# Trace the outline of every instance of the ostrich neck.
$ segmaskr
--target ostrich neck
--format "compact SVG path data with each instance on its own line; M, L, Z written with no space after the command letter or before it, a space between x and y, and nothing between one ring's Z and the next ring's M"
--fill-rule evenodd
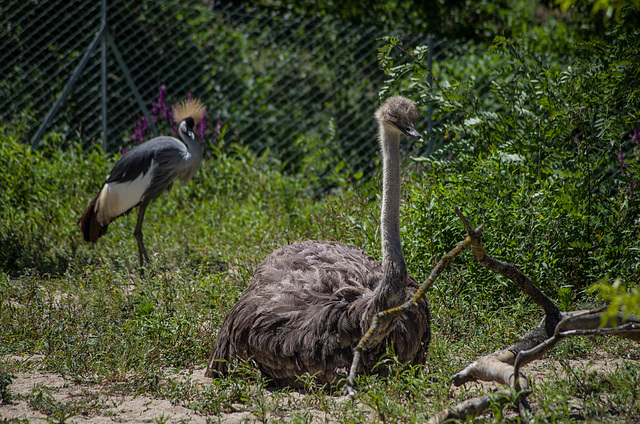
M381 144L383 159L383 177L381 219L382 255L384 276L381 295L387 307L397 306L403 302L406 283L407 271L403 256L401 243L399 218L400 202L400 183L399 134L387 132L381 123L380 133L381 137Z

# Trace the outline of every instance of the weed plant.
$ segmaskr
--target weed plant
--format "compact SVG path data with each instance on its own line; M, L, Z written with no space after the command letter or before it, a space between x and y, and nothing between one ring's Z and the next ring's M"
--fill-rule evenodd
M3 255L0 283L0 353L7 357L39 355L41 369L53 371L73 382L98 387L112 393L161 397L209 416L248 411L257 421L308 422L318 419L345 422L424 420L436 411L483 390L474 386L454 395L447 379L479 355L506 346L536 322L539 312L503 281L480 270L469 258L461 258L438 282L430 294L434 318L434 336L427 365L408 369L395 363L396 374L387 378L361 376L359 396L353 402L309 384L308 392L273 391L252 364L247 364L233 377L213 380L202 388L189 375L203 372L215 334L228 310L235 304L257 264L277 246L302 239L333 239L357 245L379 258L378 197L380 179L376 178L354 190L345 185L338 194L317 198L301 176L283 175L267 156L256 157L242 147L221 145L213 150L192 182L175 186L171 193L158 199L151 207L145 233L153 259L146 278L138 277L136 245L131 233L136 219L129 215L116 220L96 245L84 244L75 222L114 158L108 159L98 150L81 154L80 148L32 151L9 139L3 145L8 157L23 157L9 168L30 176L31 185L15 179L3 198L2 223ZM456 203L450 174L412 170L405 173L402 225L409 269L422 280L438 257L464 236L461 226L446 209ZM101 414L100 400L88 393L72 403L56 400L48 388L40 387L25 399L31 407L62 423L76 414ZM618 380L629 394L611 395L617 414L630 410L636 393L632 388L632 375L621 371ZM488 248L498 257L523 251L518 245L496 246L497 233L487 228ZM587 399L578 412L588 416L608 416L604 405ZM562 353L574 358L588 356L595 346L588 339ZM553 400L557 385L536 385L536 399L541 403ZM546 416L570 417L577 411L544 405ZM19 370L17 363L4 359L2 375L10 376ZM572 398L573 385L561 386L566 399ZM10 384L3 392L6 399L12 399ZM384 361L396 361L392 351ZM625 350L614 343L611 350Z
M71 382L121 395L146 395L166 399L207 416L213 422L223 414L241 412L258 422L422 422L439 410L488 390L478 383L455 389L449 383L451 375L479 356L507 346L540 320L540 311L509 282L483 269L465 252L428 292L433 314L433 341L425 365L408 368L398 363L391 348L382 360L393 364L390 377L360 376L358 395L353 400L314 385L310 375L307 391L273 390L252 363L240 364L233 376L200 384L193 374L202 373L219 326L244 289L256 265L275 248L302 239L331 239L355 245L379 259L379 175L367 181L340 171L329 151L309 151L298 172L283 172L282 165L267 153L258 155L221 137L208 146L205 160L194 179L160 198L148 208L144 231L152 263L143 279L138 274L133 214L117 219L97 244L84 243L76 222L118 156L108 157L97 147L84 152L80 144L62 147L61 136L50 132L42 149L35 151L19 143L16 132L0 125L0 394L4 403L25 401L53 422L71 421L76 414L104 414L100 399L88 392L74 401L57 401L51 388L37 386L29 395L13 396L10 382L19 374L34 368L14 358L36 357L38 369L55 372ZM464 237L463 227L452 210L457 204L474 225L484 224L486 251L502 260L515 263L565 310L597 305L599 301L587 288L608 276L620 278L606 296L624 302L635 297L620 297L620 286L637 286L639 245L637 184L638 100L633 95L639 41L612 30L608 41L615 49L595 48L603 54L591 61L581 49L569 64L550 54L541 60L535 45L500 39L489 57L477 61L487 68L504 72L491 82L492 97L483 105L478 99L473 82L442 84L437 98L427 85L428 71L412 59L395 56L393 45L381 52L390 73L386 91L404 91L426 105L437 99L442 123L428 139L443 149L404 166L401 229L408 269L423 281L439 258ZM631 422L640 420L637 344L609 339L574 339L565 341L548 356L555 367L551 376L533 378L531 398L538 422ZM621 358L610 371L591 368L588 359L599 356ZM508 408L494 406L486 422L516 422ZM320 194L310 182L331 180L333 191ZM442 72L462 76L467 69Z

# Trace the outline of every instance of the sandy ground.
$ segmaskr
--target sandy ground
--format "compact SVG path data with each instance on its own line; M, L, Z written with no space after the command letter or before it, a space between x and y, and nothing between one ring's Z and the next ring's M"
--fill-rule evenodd
M172 404L169 400L151 398L145 395L133 396L115 395L107 392L99 385L79 385L63 378L55 373L38 370L36 365L31 371L14 373L15 377L9 387L9 391L14 399L14 403L0 405L0 418L11 420L27 420L31 423L61 422L76 423L186 423L200 424L219 422L229 424L244 422L256 422L258 418L249 412L243 411L206 417L188 408ZM44 393L59 402L72 403L80 400L91 406L83 408L84 412L64 420L65 417L48 416L31 407L26 398L35 391ZM526 367L523 372L531 378L561 378L562 368L557 362L549 360L541 360ZM569 361L570 364L583 367L590 363L589 369L593 371L605 371L613 369L621 363L620 359L601 357L583 361ZM199 369L188 376L197 388L208 384L209 379L204 377L204 369ZM29 360L39 362L39 358L10 357L5 359L16 361ZM482 385L484 389L490 390L496 384L490 383L472 383ZM313 417L322 417L319 410Z
M49 423L47 416L29 406L26 397L39 388L46 388L48 393L58 402L72 402L82 397L90 399L91 403L97 407L86 414L72 417L66 422L79 423L147 423L164 422L207 423L206 418L185 407L173 405L167 400L155 399L142 395L136 397L112 395L103 392L100 387L95 385L87 386L74 384L54 373L43 371L13 373L16 377L9 388L12 396L18 399L13 404L0 406L0 417L7 419L16 419L27 420L31 423ZM244 419L249 413L235 414L238 422ZM221 417L227 422L234 422L234 420ZM199 374L204 380L203 371ZM196 379L198 374L193 374Z
M42 359L36 356L25 358L13 356L0 359L18 362L32 361L35 365L29 372L14 372L12 382L8 389L14 401L10 404L0 404L0 419L28 421L33 424L56 422L101 424L108 423L126 423L130 424L155 423L188 423L192 424L219 423L230 424L259 422L258 417L247 411L243 411L243 406L238 404L238 412L226 413L215 416L206 416L186 407L172 404L169 400L153 398L145 395L134 396L112 394L99 385L81 385L68 380L53 372L39 370L37 365ZM33 398L33 393L44 392L58 403L72 404L76 402L82 402L84 412L69 417L47 416L29 404L28 397ZM210 379L204 376L205 368L196 370L188 375L170 374L170 378L189 379L196 390L210 383ZM326 422L326 414L317 410L310 410L314 422ZM305 395L294 392L292 396L300 398Z
M92 406L86 409L86 413L71 417L63 422L74 423L181 423L204 424L210 422L238 423L255 421L255 417L250 412L239 412L213 417L206 417L188 408L178 405L174 405L168 400L151 398L145 395L131 396L115 395L107 392L99 385L79 385L63 378L56 373L38 370L37 366L33 371L12 373L15 377L9 387L9 391L14 399L12 404L0 404L0 418L8 419L27 420L31 423L45 423L62 421L55 417L50 417L29 406L26 398L35 391L41 390L50 395L58 402L72 403L78 400L87 401ZM198 387L207 384L210 379L204 377L204 369L194 371L189 377ZM18 361L31 360L38 361L40 358L26 358L12 357L11 360Z

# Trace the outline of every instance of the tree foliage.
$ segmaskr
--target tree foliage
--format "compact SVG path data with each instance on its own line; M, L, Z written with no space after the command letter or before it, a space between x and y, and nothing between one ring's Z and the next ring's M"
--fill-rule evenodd
M296 11L302 11L333 16L348 22L365 22L370 24L381 25L390 33L396 30L437 34L442 37L483 41L489 40L496 35L518 33L524 28L535 23L539 9L547 9L544 1L510 0L503 1L483 0L479 1L467 0L456 0L452 1L442 0L384 0L369 2L363 2L355 0L337 1L331 0L320 2L305 0L286 1L276 0L261 0L261 4L266 7ZM235 1L240 4L246 1Z
M414 190L414 218L419 223L415 240L432 239L437 247L445 248L456 240L456 225L443 231L442 222L455 222L452 205L459 205L478 220L503 231L491 231L495 252L518 264L554 295L574 297L592 283L609 274L630 282L639 280L637 262L640 202L639 168L640 88L640 32L619 22L602 36L584 36L580 30L558 22L551 22L518 38L497 37L482 61L470 53L471 61L485 67L485 73L459 67L465 58L458 56L455 63L442 63L430 70L424 58L424 46L405 51L398 40L390 39L381 51L381 65L389 75L382 93L401 91L434 109L435 127L426 140L436 147L431 155L414 158L428 166L423 186ZM483 276L469 276L479 286ZM502 296L498 291L490 293L494 299ZM415 244L416 253L424 249Z

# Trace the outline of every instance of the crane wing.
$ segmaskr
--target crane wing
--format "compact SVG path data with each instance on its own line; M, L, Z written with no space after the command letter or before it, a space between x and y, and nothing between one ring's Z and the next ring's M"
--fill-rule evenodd
M172 137L162 136L148 141L136 147L127 153L121 158L117 162L106 179L106 183L116 182L121 183L136 180L142 174L146 174L149 170L154 160L158 163L158 156L167 151L174 151L179 152L184 155L187 150L182 142Z

